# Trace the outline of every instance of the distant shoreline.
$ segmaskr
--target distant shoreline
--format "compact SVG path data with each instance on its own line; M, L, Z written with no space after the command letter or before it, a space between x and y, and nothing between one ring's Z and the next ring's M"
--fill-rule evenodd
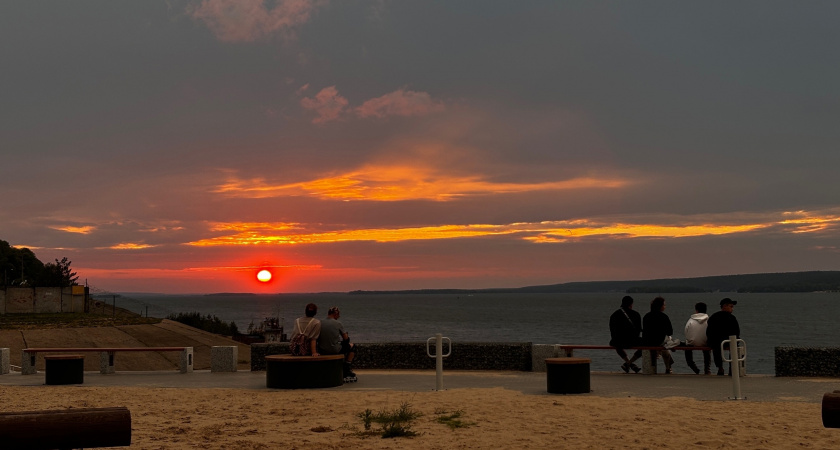
M530 293L538 294L575 293L642 293L663 294L686 293L797 293L840 292L840 271L810 271L802 272L764 273L682 278L639 280L570 282L557 284L528 286L513 288L486 288L472 289L454 288L438 289L434 288L398 290L355 290L346 292L254 293L189 293L179 294L128 292L117 293L125 296L154 295L252 296L267 295L407 295L415 294L434 295L452 295Z

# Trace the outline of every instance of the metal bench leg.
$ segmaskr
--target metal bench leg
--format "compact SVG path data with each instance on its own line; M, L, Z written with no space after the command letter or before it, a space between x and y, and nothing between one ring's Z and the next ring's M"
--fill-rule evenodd
M649 350L643 350L643 362L642 373L648 375L653 375L657 373L657 355L655 351Z

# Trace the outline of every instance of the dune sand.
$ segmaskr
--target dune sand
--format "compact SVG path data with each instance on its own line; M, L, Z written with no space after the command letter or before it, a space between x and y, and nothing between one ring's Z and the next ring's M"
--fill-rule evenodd
M685 398L644 399L636 398L604 398L595 396L529 395L500 388L480 389L458 389L415 393L389 390L351 391L314 390L302 391L267 391L231 389L117 388L70 386L1 386L0 399L3 411L125 406L132 412L132 449L185 449L368 448L375 449L398 448L438 449L469 448L840 448L840 429L825 429L822 425L820 404L799 402L751 402L701 401ZM410 438L363 437L362 421L356 415L366 409L393 411L406 402L423 415L411 427L420 435ZM442 414L462 411L462 420L471 424L464 428L452 429L434 420Z

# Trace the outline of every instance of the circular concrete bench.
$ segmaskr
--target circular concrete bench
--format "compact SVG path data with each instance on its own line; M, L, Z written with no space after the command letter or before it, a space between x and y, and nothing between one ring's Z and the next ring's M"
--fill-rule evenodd
M84 355L48 355L44 357L45 359L45 384L50 385L79 384L83 384L84 372Z
M297 356L286 355L273 355L265 357L266 367L266 387L271 388L290 389L335 387L343 385L343 355Z
M546 364L547 380L547 392L552 393L569 394L590 392L590 366L591 360L588 358L563 357L559 358L548 358L545 360Z

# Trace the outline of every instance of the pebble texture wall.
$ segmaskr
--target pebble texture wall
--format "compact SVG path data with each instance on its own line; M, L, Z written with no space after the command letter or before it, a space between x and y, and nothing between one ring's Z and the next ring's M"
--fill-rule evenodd
M775 375L779 377L811 376L816 377L840 377L840 347L775 347Z
M453 343L451 355L443 360L445 370L489 370L512 371L532 371L532 343ZM356 358L353 365L354 369L435 369L436 359L428 356L425 342L403 343L359 343ZM268 355L289 353L289 343L251 344L251 371L265 370L264 358ZM447 345L444 344L443 352L447 353ZM430 351L434 352L433 344Z

